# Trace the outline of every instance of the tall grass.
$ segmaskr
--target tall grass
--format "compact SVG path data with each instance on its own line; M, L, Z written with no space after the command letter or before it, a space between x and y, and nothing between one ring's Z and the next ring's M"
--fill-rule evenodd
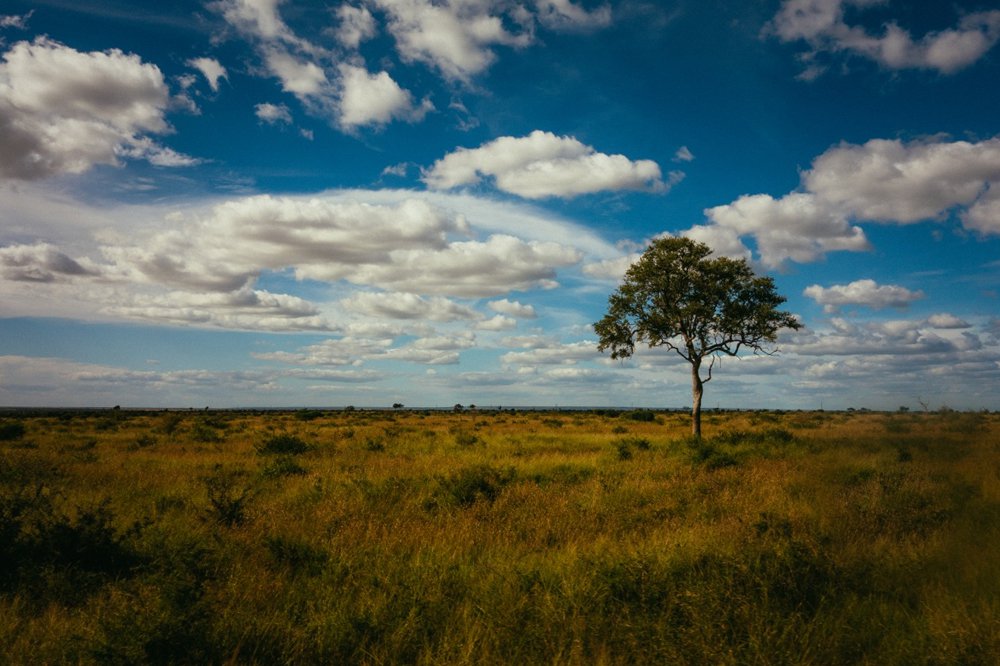
M4 419L12 435L0 443L0 663L360 663L995 664L1000 658L1000 416L980 414L713 413L705 440L691 441L684 419L616 413L352 412L69 414Z

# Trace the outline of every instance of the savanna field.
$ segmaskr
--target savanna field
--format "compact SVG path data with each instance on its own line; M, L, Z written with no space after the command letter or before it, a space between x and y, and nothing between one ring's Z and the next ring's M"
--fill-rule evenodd
M0 416L0 663L21 664L1000 664L1000 413L726 412L705 414L703 441L690 440L688 414L640 412L415 411L143 412L111 411L11 413Z

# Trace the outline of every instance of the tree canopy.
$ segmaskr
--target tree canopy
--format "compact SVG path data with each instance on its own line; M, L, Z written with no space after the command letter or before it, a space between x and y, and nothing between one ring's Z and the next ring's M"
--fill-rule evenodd
M685 238L661 238L653 241L638 261L629 267L620 286L609 298L607 315L593 325L599 337L598 350L609 351L614 359L631 357L638 342L652 347L663 346L675 352L692 365L692 434L701 436L700 409L704 383L711 379L715 359L720 355L736 356L742 352L773 353L769 348L782 328L797 329L802 326L791 313L776 309L787 300L778 294L771 277L757 276L746 260L711 256L712 250L704 244ZM702 376L703 360L709 359L706 375Z

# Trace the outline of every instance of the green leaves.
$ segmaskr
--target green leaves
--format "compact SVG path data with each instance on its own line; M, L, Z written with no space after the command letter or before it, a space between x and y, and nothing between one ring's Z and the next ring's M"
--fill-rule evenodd
M609 298L608 314L595 325L601 351L611 350L612 358L623 358L632 355L636 343L669 347L693 364L712 354L736 355L742 348L758 352L765 351L765 343L773 342L780 328L798 329L800 325L790 313L776 310L786 300L776 293L772 278L756 276L745 259L712 258L708 246L686 238L662 238L653 241L642 257L627 270L622 284Z

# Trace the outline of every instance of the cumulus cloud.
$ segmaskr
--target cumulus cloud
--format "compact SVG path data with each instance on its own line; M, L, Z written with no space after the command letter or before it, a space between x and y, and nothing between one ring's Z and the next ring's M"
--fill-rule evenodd
M358 7L345 4L337 9L335 13L339 24L334 34L339 43L348 48L357 49L361 43L377 35L377 26L374 18L369 10L365 7Z
M84 261L86 266L64 254L51 244L45 243L37 243L30 245L13 245L0 248L0 273L6 280L29 282L51 282L81 277L93 277L100 274L90 261Z
M169 213L160 205L97 209L78 202L43 207L30 214L12 196L11 229L20 234L37 222L72 215L81 223L62 247L53 243L15 244L0 248L0 299L7 311L35 315L100 313L126 318L231 328L253 328L256 316L263 330L323 330L336 321L338 331L372 335L356 327L367 319L405 321L408 332L415 332L427 322L466 321L485 330L505 330L533 314L533 309L509 296L519 290L556 287L559 271L612 248L581 229L521 204L468 201L468 197L404 191L351 191L302 196L250 196L187 206ZM327 302L316 305L267 293L271 278L324 284L330 290ZM490 315L461 302L464 298L493 298ZM491 233L502 226L518 234ZM254 298L250 311L237 308ZM345 291L355 295L341 304ZM472 227L465 214L476 220Z
M982 341L977 335L967 332L957 336L946 336L928 328L922 321L896 320L857 324L845 319L835 318L831 322L832 330L811 330L790 337L781 344L784 352L801 356L878 356L885 357L882 362L914 365L923 361L932 366L940 367L941 356L947 355L957 359L960 354L982 349Z
M209 5L220 12L228 23L242 32L267 40L284 41L295 45L300 42L280 17L278 7L284 0L219 0Z
M268 73L279 80L283 91L294 95L310 114L328 119L333 125L349 133L366 126L381 127L395 120L418 123L434 107L428 98L416 105L410 92L404 89L386 72L369 73L366 68L353 61L342 61L333 53L297 36L281 18L278 0L223 0L213 5L231 25L255 43ZM375 34L374 19L367 8L344 5L336 11L340 27L333 32L343 46L355 48L364 40Z
M294 94L304 105L321 110L324 106L332 104L333 89L323 68L314 62L291 53L284 48L269 46L264 49L264 59L271 73L281 81L283 91Z
M282 104L277 105L269 103L260 103L255 106L255 114L258 119L267 124L292 124L292 117L290 111L286 105Z
M534 348L527 351L507 352L500 357L503 364L510 365L530 366L541 365L574 365L581 361L588 361L597 360L602 356L597 350L597 343L590 340L570 343L558 343L554 345Z
M876 3L869 0L785 0L777 14L765 28L765 34L772 35L785 42L805 41L811 49L804 59L811 63L818 54L825 52L842 52L870 59L884 67L895 70L910 68L931 69L943 74L952 74L975 63L994 47L1000 36L1000 11L994 10L962 15L956 26L928 33L917 39L895 22L886 23L882 35L873 35L860 26L848 24L844 8L858 9ZM804 78L815 78L823 69L814 64L804 72Z
M589 10L569 0L535 0L531 3L502 3L461 0L371 0L371 5L386 16L388 31L395 40L398 54L404 62L424 64L434 69L448 80L466 82L489 67L498 59L494 47L524 48L536 42L536 25L555 31L580 32L598 29L610 25L612 18L610 6L606 4Z
M184 227L156 234L140 246L106 248L106 254L135 278L181 287L226 291L239 288L265 270L277 270L293 267L297 277L332 281L357 277L356 273L371 264L384 264L387 271L395 262L395 253L415 249L447 251L447 233L465 231L465 223L422 201L412 199L390 207L312 197L276 197L261 195L227 201L214 206L207 214Z
M243 287L232 292L214 293L171 292L163 295L145 295L133 297L128 303L110 306L104 310L108 313L134 319L181 324L192 324L234 329L276 331L331 330L331 324L320 315L316 305L299 297Z
M0 177L30 180L66 173L81 173L98 164L118 165L122 157L142 158L161 166L190 165L194 160L156 144L148 135L171 131L164 115L170 103L170 94L159 68L118 50L84 53L40 36L32 42L17 42L5 53L0 68Z
M803 187L815 194L826 204L860 219L907 223L938 217L954 207L971 205L986 189L990 183L1000 179L1000 137L979 142L947 141L939 138L908 143L897 140L871 140L861 145L844 144L831 148L818 157L803 177Z
M411 94L402 88L384 71L372 74L362 67L346 64L339 66L340 76L340 84L342 88L339 105L339 123L347 129L370 125L384 125L394 120L403 120L409 122L419 122L434 108L429 99L423 100L419 105L415 105Z
M498 189L531 199L550 197L567 197L601 191L633 190L663 192L670 188L663 180L659 166L651 160L632 161L623 155L610 155L601 153L573 138L536 130L526 137L502 137L474 149L460 148L440 159L424 172L422 180L433 189L448 189L477 183L484 177L493 177Z
M812 285L806 288L803 293L824 307L827 312L836 312L844 305L860 305L875 309L891 308L905 308L911 303L926 297L921 290L913 291L897 285L879 285L872 279L862 279L843 285L834 285L827 287Z
M457 241L440 250L404 250L392 253L391 262L363 264L341 276L357 284L368 284L395 291L465 297L490 297L516 290L557 287L555 269L579 263L581 256L578 250L553 243L523 240L512 236L497 234L484 241ZM318 265L298 270L304 276L322 278L330 273L327 268Z
M862 228L850 225L846 217L825 205L808 193L793 193L778 199L765 195L744 195L731 204L714 207L705 211L707 216L719 229L730 232L728 238L723 234L722 255L740 249L735 244L738 237L751 235L755 238L760 259L767 266L778 267L789 259L801 263L815 261L831 250L864 250L870 248ZM692 234L697 238L699 231Z
M388 32L394 37L399 55L406 62L419 62L434 68L448 79L465 81L489 67L497 57L490 47L497 45L524 47L531 43L533 35L530 29L524 29L524 24L530 17L521 12L515 13L514 20L520 19L522 30L518 33L512 33L505 27L502 15L494 13L497 6L491 3L448 0L438 3L427 0L373 0L373 4L388 17Z
M754 237L761 262L770 267L781 266L785 261L810 262L823 258L827 252L839 250L858 251L870 249L864 231L853 222L867 221L891 224L907 224L928 220L941 220L956 212L965 227L983 234L1000 234L1000 207L995 186L1000 179L1000 137L976 142L948 140L939 137L906 143L900 140L873 139L861 145L842 143L819 155L801 176L802 188L777 199L767 194L743 195L734 202L705 210L711 224L694 227L683 234L705 242L726 256L750 255L742 239Z
M637 253L632 254L585 264L582 268L582 272L586 275L597 279L618 281L623 277L629 266L639 259L641 255Z
M479 330L490 331L494 332L514 329L517 325L516 319L500 314L491 318L478 322L475 327Z
M517 301L511 301L507 299L502 299L488 303L489 308L498 313L522 319L533 319L537 316L533 306L523 304Z
M202 73L213 92L217 92L219 88L219 79L224 78L228 80L227 71L215 58L199 57L188 61L187 64Z
M961 219L965 228L987 235L1000 235L1000 183L991 185L991 189L974 204L961 214Z
M442 297L424 298L412 293L360 292L341 301L341 305L351 311L375 317L408 320L428 320L440 322L481 319L482 315L473 309Z
M430 365L447 365L459 362L459 351L474 346L475 338L471 333L452 336L435 336L420 338L401 346L393 346L393 337L373 338L362 338L351 336L328 339L316 344L307 346L296 352L274 352L253 354L256 359L306 366L359 366L369 361L395 360Z
M928 318L926 322L928 326L939 329L966 329L972 327L969 323L949 313L939 313Z

